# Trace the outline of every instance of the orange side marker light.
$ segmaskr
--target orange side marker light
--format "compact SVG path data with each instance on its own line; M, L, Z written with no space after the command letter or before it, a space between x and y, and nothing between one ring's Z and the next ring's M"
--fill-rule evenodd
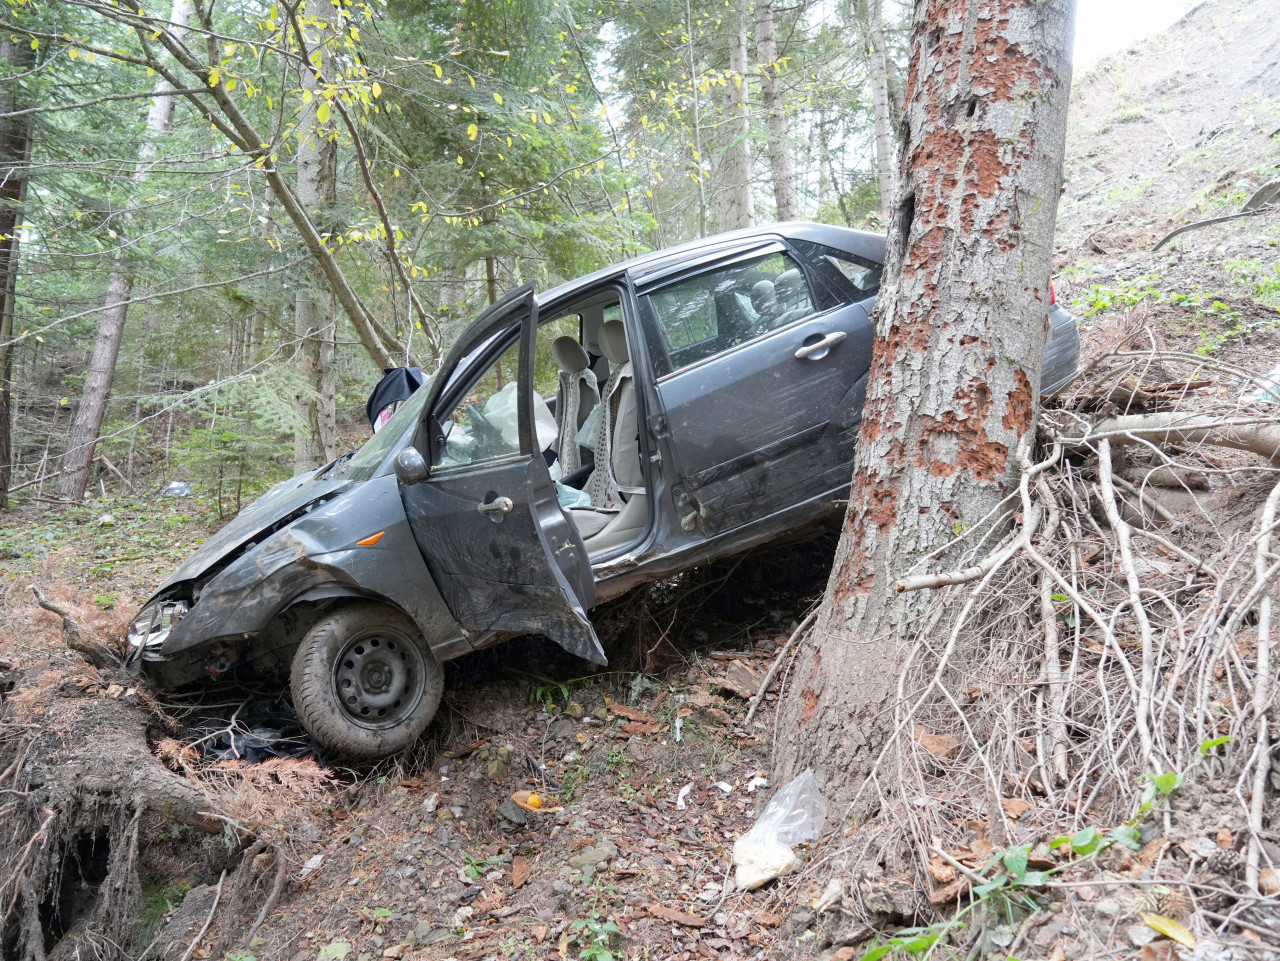
M383 530L357 542L357 546L375 546L385 534L386 530Z

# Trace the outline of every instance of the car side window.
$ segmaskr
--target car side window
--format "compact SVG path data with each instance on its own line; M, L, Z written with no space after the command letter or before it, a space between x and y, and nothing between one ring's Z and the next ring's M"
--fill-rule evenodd
M792 242L812 268L819 287L818 294L824 308L862 301L877 294L880 286L883 270L883 265L871 260L815 242L797 240Z
M468 465L502 458L520 453L518 410L518 371L519 345L518 341L505 350L502 354L467 391L441 426L446 441L438 456L437 466L444 468Z
M662 341L649 352L658 376L669 374L815 313L815 301L807 279L797 263L787 254L775 252L724 266L676 282L642 297L641 310L647 325Z

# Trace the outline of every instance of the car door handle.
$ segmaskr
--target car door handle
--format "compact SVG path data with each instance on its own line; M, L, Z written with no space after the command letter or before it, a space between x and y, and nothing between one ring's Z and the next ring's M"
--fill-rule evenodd
M844 341L847 335L842 331L837 331L824 335L820 340L807 344L796 350L794 355L796 359L804 360L808 359L817 360L825 357L827 352Z
M481 512L492 515L502 515L509 514L514 508L514 503L510 497L500 496L489 502L480 504L477 509Z

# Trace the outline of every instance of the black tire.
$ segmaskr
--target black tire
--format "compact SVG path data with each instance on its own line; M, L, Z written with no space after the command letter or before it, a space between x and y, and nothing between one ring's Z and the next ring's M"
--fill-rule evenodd
M292 661L291 688L299 720L321 746L352 759L378 759L408 748L419 738L436 713L443 690L443 673L413 621L399 611L378 603L364 602L341 607L324 616L304 637Z

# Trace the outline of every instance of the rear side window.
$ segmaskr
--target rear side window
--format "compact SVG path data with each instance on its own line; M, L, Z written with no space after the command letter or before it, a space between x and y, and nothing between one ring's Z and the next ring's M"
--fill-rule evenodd
M641 298L642 316L649 331L651 360L658 376L669 374L815 313L815 300L808 281L798 264L787 254L777 252L725 266L677 282Z
M813 269L815 277L820 287L819 294L821 300L833 299L831 303L823 303L823 308L861 301L876 295L880 286L883 269L882 264L813 241L791 241Z

